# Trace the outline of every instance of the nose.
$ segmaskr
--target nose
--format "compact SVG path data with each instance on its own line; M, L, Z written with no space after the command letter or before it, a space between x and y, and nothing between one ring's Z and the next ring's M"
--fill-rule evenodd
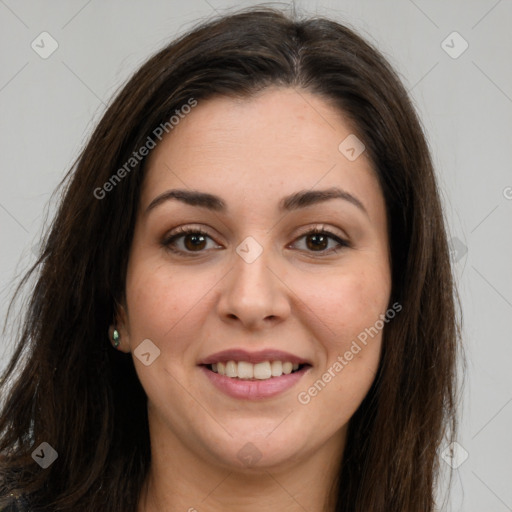
M220 297L218 303L218 313L223 321L232 324L239 324L248 330L261 330L284 321L290 315L290 290L285 283L276 262L271 259L271 249L264 249L261 255L255 260L249 263L237 254L234 255L234 263L232 269L221 282Z

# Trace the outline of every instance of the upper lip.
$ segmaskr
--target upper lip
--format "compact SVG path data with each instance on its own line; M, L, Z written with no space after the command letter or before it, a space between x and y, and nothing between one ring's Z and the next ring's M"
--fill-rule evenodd
M243 349L229 349L209 355L198 363L201 365L207 365L220 362L235 361L246 361L255 364L267 361L274 361L291 362L295 364L311 364L308 360L293 354L279 350L269 349L251 352Z

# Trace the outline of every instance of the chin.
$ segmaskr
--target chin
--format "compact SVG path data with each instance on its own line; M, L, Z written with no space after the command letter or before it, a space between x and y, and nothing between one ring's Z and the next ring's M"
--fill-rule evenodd
M289 463L298 458L298 448L305 445L305 440L297 438L291 430L278 425L283 418L279 418L270 429L268 420L259 423L252 419L246 422L240 422L236 427L229 430L232 437L223 430L218 439L212 439L211 432L207 442L209 451L214 453L215 458L223 465L231 469L244 470L269 469ZM304 429L301 434L304 435Z

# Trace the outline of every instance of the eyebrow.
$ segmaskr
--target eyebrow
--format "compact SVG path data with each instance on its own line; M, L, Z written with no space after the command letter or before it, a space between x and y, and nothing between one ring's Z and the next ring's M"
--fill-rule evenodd
M355 206L368 216L368 213L362 202L356 197L348 192L336 187L323 190L307 190L299 191L283 198L279 203L279 211L293 211L333 199L340 199L348 202ZM209 193L180 189L171 189L161 194L151 201L145 212L146 216L152 210L163 203L173 199L177 200L192 206L196 206L223 213L227 212L227 207L225 202L218 196Z

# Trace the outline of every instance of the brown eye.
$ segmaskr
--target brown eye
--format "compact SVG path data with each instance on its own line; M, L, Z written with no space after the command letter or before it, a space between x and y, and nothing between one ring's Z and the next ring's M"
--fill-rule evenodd
M317 233L313 233L306 236L306 244L308 248L314 251L319 250L324 250L328 247L329 237L322 234Z
M341 248L346 247L350 247L350 244L333 233L324 229L320 230L316 229L308 232L299 237L297 240L305 239L305 247L299 247L299 249L309 252L319 253L320 255L329 254L332 252L336 252ZM295 245L299 242L295 242Z
M198 255L208 249L208 242L213 240L207 233L198 228L192 229L185 229L179 228L178 232L166 237L162 242L163 246L173 252L183 255ZM213 243L213 248L219 248L221 247Z
M188 234L184 236L184 244L187 250L195 251L196 250L200 250L204 248L206 244L206 238L203 234L193 233L192 234Z

